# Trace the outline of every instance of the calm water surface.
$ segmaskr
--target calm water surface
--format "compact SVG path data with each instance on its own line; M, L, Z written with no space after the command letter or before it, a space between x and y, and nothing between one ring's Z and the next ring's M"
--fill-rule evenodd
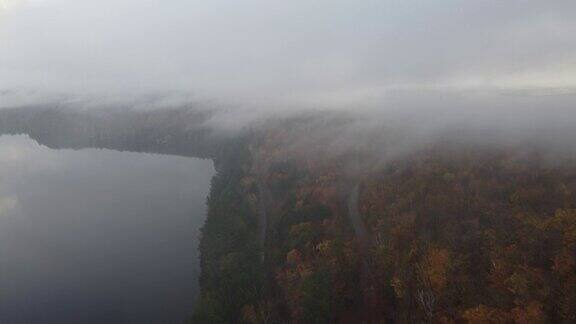
M148 154L124 153L101 150L50 150L23 136L0 136L0 323L180 323L190 314L197 292L199 228L205 219L206 209L205 203L214 170L210 161Z

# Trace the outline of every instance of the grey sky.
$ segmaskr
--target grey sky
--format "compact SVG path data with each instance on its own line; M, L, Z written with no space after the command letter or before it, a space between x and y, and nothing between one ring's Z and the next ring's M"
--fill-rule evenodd
M576 86L576 2L572 0L543 1L539 0L481 1L444 0L433 1L369 0L362 1L340 0L247 1L133 0L3 0L6 8L0 16L0 89L18 89L79 94L137 95L153 92L182 92L195 94L196 98L253 104L340 107L378 103L391 91L501 91L549 93L571 92Z

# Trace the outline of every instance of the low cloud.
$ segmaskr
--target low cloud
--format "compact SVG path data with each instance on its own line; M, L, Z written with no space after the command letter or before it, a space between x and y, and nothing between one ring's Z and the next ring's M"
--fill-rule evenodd
M0 26L0 89L30 91L44 95L58 93L97 97L130 97L156 93L185 94L199 100L214 100L232 105L250 105L272 110L311 108L337 108L350 110L368 106L385 110L388 98L398 91L418 92L437 91L468 92L472 91L549 93L572 92L576 87L576 43L572 40L576 30L576 2L568 0L546 2L534 0L465 2L453 0L408 2L395 0L363 1L335 0L274 2L259 0L232 2L221 0L210 1L158 0L46 0L42 1L21 1L3 16Z

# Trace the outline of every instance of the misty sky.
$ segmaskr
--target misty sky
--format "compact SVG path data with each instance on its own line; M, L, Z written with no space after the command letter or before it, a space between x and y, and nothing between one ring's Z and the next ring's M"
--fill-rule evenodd
M576 86L576 0L509 0L462 1L458 0L416 1L394 0L304 0L282 1L257 0L235 1L213 0L1 0L0 29L0 89L27 91L25 97L40 93L139 95L155 92L176 92L190 94L199 99L277 105L287 104L307 106L336 107L378 103L392 91L499 91L555 95L575 92Z
M196 279L199 272L197 247L200 227L206 216L206 198L213 169L210 161L158 155L113 152L104 150L56 151L41 146L24 136L2 136L0 140L0 323L180 323L191 314L198 288Z

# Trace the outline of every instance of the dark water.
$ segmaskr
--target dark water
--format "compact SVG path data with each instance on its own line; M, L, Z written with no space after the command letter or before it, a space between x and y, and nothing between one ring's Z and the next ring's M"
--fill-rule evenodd
M198 230L204 221L206 209L205 203L210 179L214 172L211 161L146 154L122 153L103 150L50 150L23 136L0 137L0 323L181 323L191 311L197 293L198 257Z

